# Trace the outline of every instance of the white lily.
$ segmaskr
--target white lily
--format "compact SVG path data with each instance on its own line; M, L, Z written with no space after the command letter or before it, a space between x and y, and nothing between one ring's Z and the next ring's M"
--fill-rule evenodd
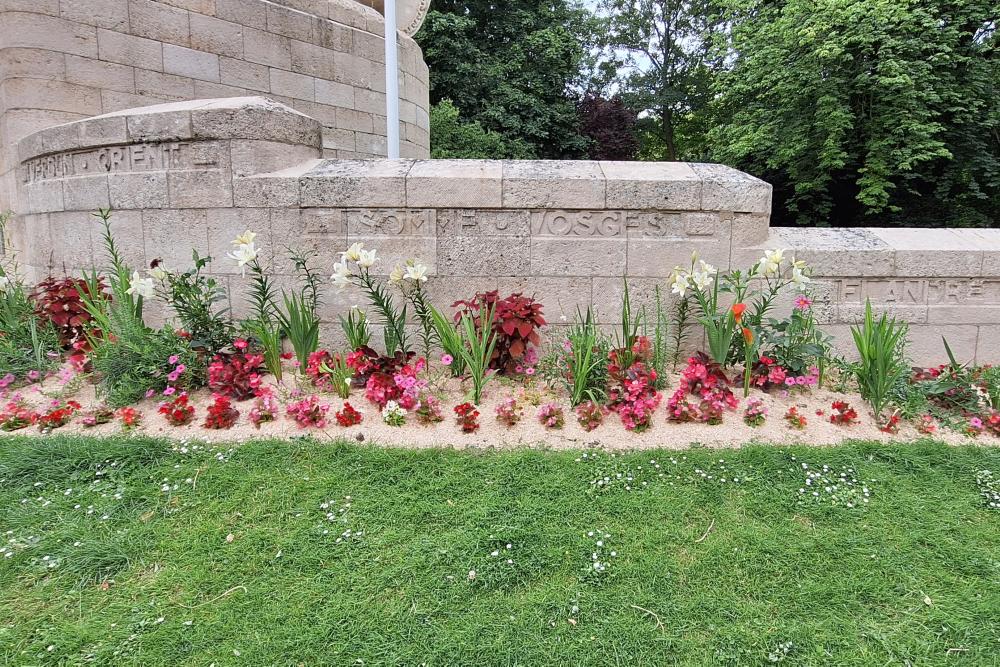
M428 267L419 263L415 263L406 267L405 278L418 283L427 281L427 275Z
M376 260L376 249L370 250L360 250L358 259L356 260L359 266L363 268L369 268L375 264Z
M0 293L6 293L11 283L10 279L4 275L0 275Z
M127 294L148 299L153 297L155 292L153 281L151 278L142 278L136 270L132 275L129 288L126 291Z
M158 264L156 267L148 269L146 272L149 277L159 282L165 281L168 275L166 271Z
M252 242L247 244L242 244L234 251L227 254L227 257L237 262L238 267L242 270L243 275L245 275L245 269L246 265L255 260L258 256L258 250Z
M334 268L334 272L331 278L332 282L339 290L350 285L350 280L351 274L346 261L335 263Z
M239 247L243 245L252 245L256 237L256 233L255 233L250 230L248 230L238 236L232 241L232 245Z
M364 244L360 242L356 242L349 247L347 251L340 253L342 262L351 261L358 262L363 251Z
M692 285L699 290L704 291L713 283L713 273L706 271L697 271L691 274L690 280Z
M404 272L402 268L397 264L389 275L389 280L394 283L398 283L403 280L404 276Z
M671 289L672 293L677 294L679 297L684 298L690 286L689 278L678 266L675 270L671 280Z
M781 270L781 264L783 261L783 255L784 251L781 249L766 250L764 257L761 258L758 264L762 273L766 276L774 276L779 274Z
M798 289L803 290L807 284L811 282L811 279L805 274L803 269L796 266L792 271L791 281Z

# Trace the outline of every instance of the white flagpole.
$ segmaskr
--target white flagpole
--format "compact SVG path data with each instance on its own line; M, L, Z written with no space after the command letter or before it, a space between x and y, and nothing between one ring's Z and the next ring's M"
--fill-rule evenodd
M397 42L396 0L385 0L384 7L385 29L386 99L387 123L387 158L392 159L400 158L399 116L398 61Z

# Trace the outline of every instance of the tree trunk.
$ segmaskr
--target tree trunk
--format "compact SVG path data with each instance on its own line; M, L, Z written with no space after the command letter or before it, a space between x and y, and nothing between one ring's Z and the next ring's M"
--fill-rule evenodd
M663 107L661 114L661 137L665 146L667 155L666 156L667 161L677 161L677 152L675 134L673 120L673 111L668 107Z

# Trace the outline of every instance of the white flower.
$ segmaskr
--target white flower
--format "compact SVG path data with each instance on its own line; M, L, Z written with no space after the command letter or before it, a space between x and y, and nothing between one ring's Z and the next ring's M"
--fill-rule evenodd
M717 273L717 269L713 266L701 260L699 269L692 273L689 280L692 285L699 290L704 291L713 283L713 276Z
M791 280L794 285L801 290L805 289L805 285L811 281L809 277L804 272L800 267L793 267Z
M258 255L258 250L252 242L247 244L242 244L234 251L227 254L227 257L237 262L239 268L241 268L245 276L245 266L256 259Z
M766 276L774 276L780 273L784 250L780 249L767 250L764 256L759 260L758 265L762 273Z
M0 293L6 293L11 283L10 279L6 276L0 276Z
M167 272L158 264L156 267L148 269L146 272L149 277L159 282L164 281L167 277Z
M672 293L676 294L682 298L684 298L687 290L690 288L689 276L678 267L676 267L671 278L671 289Z
M415 282L426 282L427 278L426 274L428 269L425 265L418 263L406 266L405 278Z
M154 297L154 286L152 278L141 278L139 273L135 271L132 276L129 287L126 291L129 295L137 296L147 299Z
M350 280L351 274L346 261L335 263L334 268L334 272L331 278L333 283L338 289L342 289L350 284Z
M340 253L342 263L346 263L348 261L352 261L357 262L360 258L361 254L363 251L364 243L358 242L350 246L347 251Z
M363 250L359 251L359 256L357 260L358 265L363 268L370 268L376 261L376 250L373 249L369 251Z
M700 272L704 273L710 276L714 276L718 272L717 268L712 265L705 262L704 260L699 261L699 266Z
M245 245L252 245L256 237L256 233L248 230L242 234L238 236L232 241L232 245L239 247Z
M389 275L389 280L395 284L403 280L404 274L402 267L397 264Z

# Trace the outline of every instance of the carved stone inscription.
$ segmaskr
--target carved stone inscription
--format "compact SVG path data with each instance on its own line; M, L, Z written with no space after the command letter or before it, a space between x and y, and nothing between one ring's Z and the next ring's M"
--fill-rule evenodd
M52 179L120 172L181 169L202 166L189 151L189 144L182 142L152 142L148 143L105 147L93 150L62 153L33 159L22 164L23 183L31 183Z
M531 235L536 236L594 238L610 238L626 236L654 237L684 235L680 213L664 212L620 211L549 211L531 211Z
M345 209L344 214L344 221L349 235L404 236L435 236L435 209Z
M866 299L885 304L912 305L983 304L1000 305L1000 281L959 278L922 279L912 278L902 278L890 280L836 279L838 301L842 303L864 303Z

